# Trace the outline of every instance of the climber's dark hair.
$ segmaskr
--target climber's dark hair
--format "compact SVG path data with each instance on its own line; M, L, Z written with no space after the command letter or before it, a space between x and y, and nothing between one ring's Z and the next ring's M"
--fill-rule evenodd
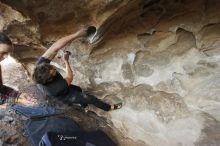
M36 65L36 66L33 71L32 76L33 81L34 81L39 84L45 84L51 82L54 78L54 77L50 75L50 70L53 69L53 66L47 63L43 63Z
M6 44L12 46L12 42L8 36L1 32L0 33L0 44Z

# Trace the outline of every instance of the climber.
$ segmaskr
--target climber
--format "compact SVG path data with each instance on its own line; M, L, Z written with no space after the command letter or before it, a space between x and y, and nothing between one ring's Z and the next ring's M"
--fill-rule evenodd
M120 103L112 105L106 103L100 100L94 96L92 95L85 94L80 87L71 84L74 75L69 63L69 56L70 54L66 52L64 55L63 59L65 64L66 70L66 76L64 79L61 75L56 69L53 65L50 65L51 60L54 58L58 51L72 41L80 37L85 37L90 35L91 31L88 26L88 28L87 29L82 27L81 29L74 33L64 37L58 40L41 56L37 62L32 75L32 79L36 82L38 87L42 93L43 93L47 96L55 98L64 103L69 104L80 104L82 108L86 109L89 103L105 111L108 111L121 108L122 104Z
M0 105L6 103L15 104L16 102L20 103L24 103L24 100L26 104L33 104L35 102L32 95L27 93L21 93L7 86L3 85L2 75L1 66L0 64ZM13 49L13 45L12 42L8 36L1 32L0 33L0 62L7 58L10 53L12 53Z

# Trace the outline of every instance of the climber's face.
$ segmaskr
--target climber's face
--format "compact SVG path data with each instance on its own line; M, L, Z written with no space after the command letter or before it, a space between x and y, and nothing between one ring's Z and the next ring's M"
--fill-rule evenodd
M55 67L54 66L50 69L49 74L53 77L55 77L57 75L57 71Z
M13 50L12 46L7 44L0 44L0 61L1 61L8 57L8 56Z

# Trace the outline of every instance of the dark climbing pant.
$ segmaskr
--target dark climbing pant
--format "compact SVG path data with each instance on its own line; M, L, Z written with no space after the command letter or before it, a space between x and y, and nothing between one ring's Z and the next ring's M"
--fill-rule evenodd
M90 104L91 104L105 111L109 111L111 109L111 105L108 105L110 104L104 102L92 95L87 94L83 93L82 89L79 87L74 85L70 85L71 91L71 95L68 95L64 100L63 99L64 103L71 104L69 103L79 104L84 108Z

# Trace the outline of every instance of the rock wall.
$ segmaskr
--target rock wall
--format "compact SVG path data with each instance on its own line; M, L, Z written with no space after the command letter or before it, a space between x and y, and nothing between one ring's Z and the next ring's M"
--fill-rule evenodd
M219 12L220 2L217 0L143 0L129 1L123 0L94 1L78 0L74 1L68 0L64 2L56 0L50 1L25 1L27 0L16 1L4 0L0 5L0 29L10 35L16 45L15 50L15 57L31 72L34 62L41 53L51 44L60 37L74 31L82 24L89 24L97 27L97 32L91 43L84 42L80 40L75 41L64 49L72 52L71 63L76 75L73 83L81 86L101 98L109 102L113 102L123 101L124 105L122 109L106 113L95 109L98 114L109 119L118 130L124 134L124 137L130 138L139 145L160 146L201 146L205 145L214 146L220 145L220 104L219 75L220 69L219 65L220 57L220 10ZM55 60L55 64L62 69L63 65L58 57L63 53L61 52Z

